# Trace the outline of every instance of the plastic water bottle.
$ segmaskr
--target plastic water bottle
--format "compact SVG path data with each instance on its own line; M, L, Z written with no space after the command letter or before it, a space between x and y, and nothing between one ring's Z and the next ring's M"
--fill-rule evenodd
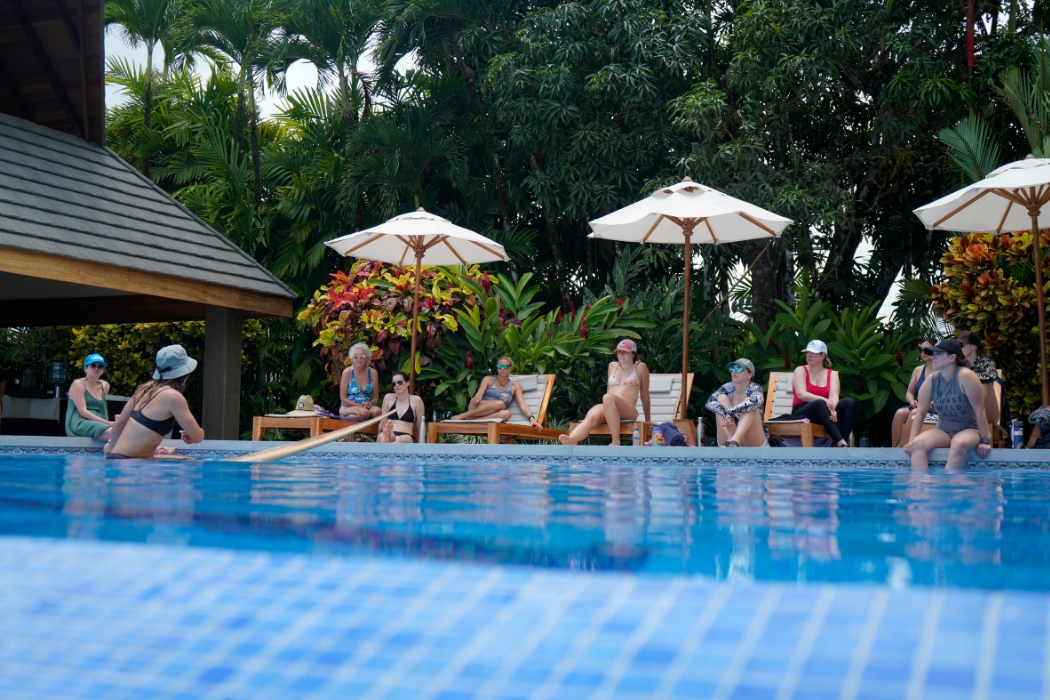
M665 445L664 437L662 431L663 430L658 427L652 429L652 445L658 447L666 446Z
M637 424L634 428L632 438L632 446L636 447L640 445L641 441L640 430Z
M1018 419L1013 419L1011 423L1012 445L1013 449L1021 449L1023 445L1023 422Z
M697 421L696 438L696 446L699 447L703 446L704 432L704 428L703 424L702 417L698 417Z

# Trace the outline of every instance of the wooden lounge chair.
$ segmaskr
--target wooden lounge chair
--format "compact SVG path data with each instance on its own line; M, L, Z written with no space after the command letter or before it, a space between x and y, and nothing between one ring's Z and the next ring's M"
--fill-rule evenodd
M262 441L266 429L272 428L284 430L301 430L309 432L310 437L315 437L325 432L329 432L352 426L356 421L348 421L324 417L319 414L314 416L292 416L270 415L253 417L252 436L252 441ZM361 430L360 434L378 435L378 426L374 425ZM356 433L350 439L356 439Z
M803 447L813 447L815 437L827 438L828 436L823 426L806 421L770 421L774 417L792 413L793 394L792 383L792 373L786 372L771 372L766 397L764 420L770 437L800 437Z
M681 391L681 373L673 374L650 374L650 423L645 423L640 394L636 405L638 412L639 420L621 420L619 430L621 439L632 436L635 426L639 428L641 440L645 443L649 438L651 427L666 422L671 422L696 445L696 426L685 417L694 376L692 373L688 374L686 392ZM609 424L603 424L590 433L591 435L611 436ZM575 422L570 425L570 430L577 426L580 422Z
M989 423L989 433L993 447L1004 447L1006 444L1006 434L1004 429L998 424ZM912 423L909 419L902 427L902 445L906 444L910 439L910 434ZM928 415L923 425L921 432L925 432L934 428L938 425L937 421ZM1002 401L1002 385L998 382L993 383L993 390L996 399L996 403L1001 405ZM1003 376L1002 369L997 371L1001 380Z
M501 439L512 442L518 439L549 440L557 440L558 436L566 433L566 430L543 427L555 380L555 375L542 375L511 375L511 380L521 383L524 401L535 416L540 428L532 427L526 416L521 413L516 401L512 401L509 409L513 415L509 421L501 421L480 419L474 420L433 422L428 425L427 442L438 443L442 434L475 435L486 435L490 444L499 444Z

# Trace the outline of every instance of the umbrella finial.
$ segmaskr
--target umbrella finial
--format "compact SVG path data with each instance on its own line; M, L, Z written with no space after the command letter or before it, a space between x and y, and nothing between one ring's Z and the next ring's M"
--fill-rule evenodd
M683 182L692 182L692 181L691 177L687 176L686 175L683 179Z
M419 207L418 209L417 207L417 212L425 212L425 210L423 207Z
M1033 153L1032 155L1030 152L1025 158L1025 160L1030 159L1034 159L1036 158Z

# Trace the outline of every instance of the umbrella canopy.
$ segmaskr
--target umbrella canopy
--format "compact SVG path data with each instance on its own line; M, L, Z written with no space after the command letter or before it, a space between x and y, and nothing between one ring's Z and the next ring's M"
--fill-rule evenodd
M627 242L681 244L685 246L682 373L683 386L687 386L688 362L691 243L717 244L778 237L792 221L762 208L693 181L687 177L680 183L659 189L647 198L590 222L593 233L588 237Z
M1042 404L1050 404L1050 382L1048 378L1045 312L1042 270L1038 230L1050 227L1050 207L1046 206L1050 200L1050 159L1030 157L1002 166L981 180L913 211L928 229L934 229L963 232L1008 232L1031 231L1035 267L1042 382ZM1047 209L1048 222L1041 222L1043 208Z
M424 259L428 265L463 265L510 260L502 245L477 233L455 225L443 218L421 209L397 216L378 226L329 241L325 244L342 255L401 265L415 260L416 270L413 298L413 316L411 334L410 392L414 393L420 280L421 270Z

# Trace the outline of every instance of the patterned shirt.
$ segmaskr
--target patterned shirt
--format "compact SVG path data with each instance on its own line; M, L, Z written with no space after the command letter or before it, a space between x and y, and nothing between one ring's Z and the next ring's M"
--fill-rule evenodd
M735 417L740 414L762 409L765 403L763 391L760 385L753 382L748 385L744 392L744 397L741 402L734 404L735 385L730 381L720 387L711 396L706 405L707 409L722 417ZM726 395L732 407L727 408L716 400L721 395Z
M976 373L982 383L986 383L997 380L998 376L994 362L988 358L983 356L977 356L974 361L970 364L970 369Z

